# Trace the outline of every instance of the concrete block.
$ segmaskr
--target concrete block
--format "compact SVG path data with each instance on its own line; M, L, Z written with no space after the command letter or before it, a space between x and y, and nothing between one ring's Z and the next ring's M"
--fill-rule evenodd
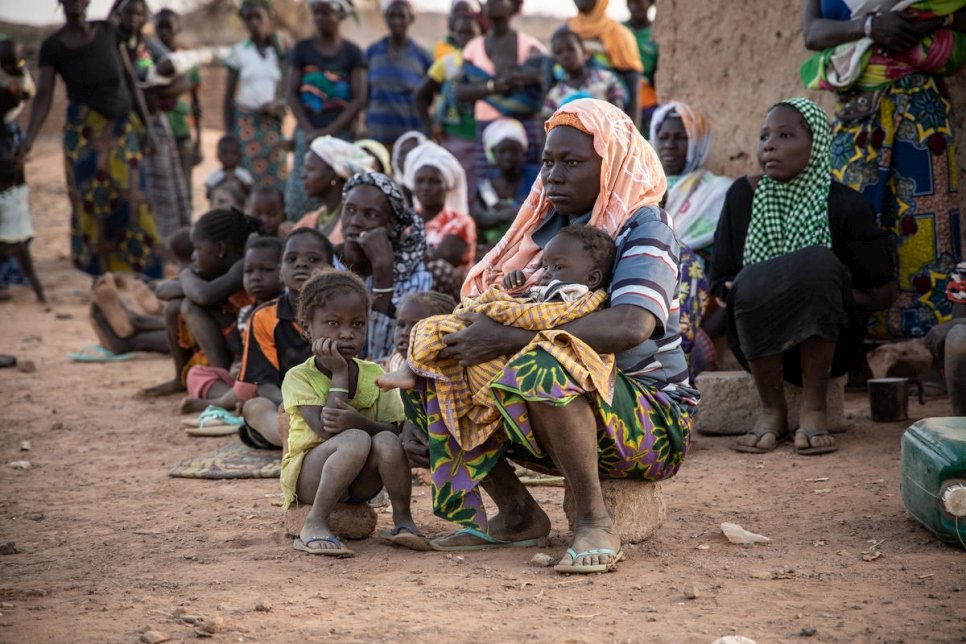
M608 511L615 523L615 527L623 543L638 543L647 539L662 525L666 515L666 504L663 498L661 482L613 479L601 481L603 498ZM565 485L564 510L572 531L576 512L574 500L569 487Z
M753 425L759 409L757 392L752 376L744 371L718 371L701 373L696 380L696 386L702 394L693 427L698 433L709 435L740 435L749 431ZM844 408L844 390L848 375L843 375L830 381L827 397L828 420L831 433L842 433L847 429ZM788 407L790 429L794 430L798 425L802 388L785 383L785 396Z
M341 504L336 505L330 517L330 524L336 535L349 539L366 539L374 533L377 523L377 514L367 503L355 504ZM286 534L292 537L298 536L304 524L305 519L312 507L311 505L292 505L283 515L283 523Z

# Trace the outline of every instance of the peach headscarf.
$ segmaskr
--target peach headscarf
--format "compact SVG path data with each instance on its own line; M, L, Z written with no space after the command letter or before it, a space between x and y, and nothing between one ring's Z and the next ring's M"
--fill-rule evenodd
M638 209L646 205L658 205L666 190L666 177L657 154L622 110L605 101L594 99L578 99L559 108L544 126L547 132L559 126L569 125L594 137L594 150L602 159L599 192L588 223L606 232L615 238L622 227ZM505 274L521 269L528 277L525 288L537 283L542 250L532 239L532 234L552 211L552 205L546 196L542 180L539 176L535 181L528 196L506 234L484 258L471 269L462 287L461 296L473 296L500 282Z
M614 68L619 71L630 71L643 72L643 66L635 37L627 28L605 14L610 0L599 0L589 14L580 13L567 22L568 28L583 39L599 39Z

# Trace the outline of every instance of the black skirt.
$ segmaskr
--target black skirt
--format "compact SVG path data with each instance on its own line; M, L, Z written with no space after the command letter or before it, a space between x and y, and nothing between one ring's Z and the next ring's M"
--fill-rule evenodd
M807 338L817 336L836 344L831 371L831 377L843 376L858 360L863 352L864 325L853 300L847 269L829 248L814 246L777 258L742 268L729 291L727 302L729 343L738 361L747 369L749 360L777 354L783 354L784 377L787 382L798 386L802 385L800 346Z

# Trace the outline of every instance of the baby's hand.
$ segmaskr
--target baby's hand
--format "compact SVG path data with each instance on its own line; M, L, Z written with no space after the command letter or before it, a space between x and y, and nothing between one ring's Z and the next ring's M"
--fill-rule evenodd
M312 352L327 369L333 373L346 371L347 367L347 363L338 350L336 341L328 338L323 338L314 341L312 345Z
M521 270L515 270L504 276L502 284L503 288L507 290L513 290L522 287L526 281L526 276Z

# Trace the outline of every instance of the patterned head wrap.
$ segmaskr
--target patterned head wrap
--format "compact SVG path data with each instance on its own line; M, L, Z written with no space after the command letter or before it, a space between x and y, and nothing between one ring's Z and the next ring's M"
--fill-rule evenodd
M703 167L711 148L713 138L708 120L697 110L681 102L671 102L662 105L656 109L651 121L649 140L653 145L657 145L657 137L661 127L666 119L677 116L682 122L688 138L688 144L686 160L681 176L686 175Z
M417 172L424 167L431 167L437 169L442 176L447 193L444 209L462 214L469 214L467 189L465 172L461 164L451 153L441 146L431 141L427 141L413 149L407 157L406 166L404 174L404 185L411 191L415 190L415 180Z
M482 134L482 141L487 160L491 165L495 164L495 158L494 149L503 141L507 139L518 142L522 145L524 153L528 150L528 142L526 130L521 122L515 119L507 117L500 117L488 124Z
M308 154L314 154L327 163L340 178L347 179L358 172L374 170L375 160L362 149L341 139L328 135L316 137L310 144Z
M812 145L808 162L801 174L786 182L775 181L766 175L761 178L755 191L752 203L752 215L745 243L743 262L746 266L776 258L812 245L831 247L831 237L828 218L827 205L831 182L831 133L828 118L820 106L806 98L792 98L777 104L791 107L802 115L811 133Z
M373 139L356 140L354 144L375 158L381 168L373 168L373 170L385 173L391 169L391 160L389 150L381 143Z
M614 68L620 71L635 71L639 73L643 71L643 67L636 39L630 30L605 14L610 0L597 0L596 4L589 14L580 13L567 22L568 28L584 40L599 39Z
M605 101L594 99L580 99L560 107L545 124L546 132L561 126L571 126L593 137L594 150L602 159L598 197L588 223L615 238L623 226L640 207L659 204L666 190L666 179L658 155L642 136L628 116L619 108ZM552 211L552 205L546 195L542 179L538 176L528 196L506 234L484 258L470 270L462 289L462 296L473 296L500 282L505 274L515 270L523 270L531 276L526 287L534 285L543 250L532 241L532 234L545 220Z
M355 15L355 9L351 0L308 0L309 8L318 5L326 5L335 12L340 20L344 20L350 15Z
M376 187L385 195L395 220L388 234L394 250L394 283L407 280L423 261L426 247L423 219L406 206L403 196L396 184L385 174L365 171L352 176L343 187L343 203L353 188L363 185Z
M400 160L401 150L404 144L410 140L415 140L418 145L428 141L427 137L423 133L416 130L411 130L401 135L396 141L393 146L391 158L391 164L394 178L401 182L403 179L403 172L400 166Z

